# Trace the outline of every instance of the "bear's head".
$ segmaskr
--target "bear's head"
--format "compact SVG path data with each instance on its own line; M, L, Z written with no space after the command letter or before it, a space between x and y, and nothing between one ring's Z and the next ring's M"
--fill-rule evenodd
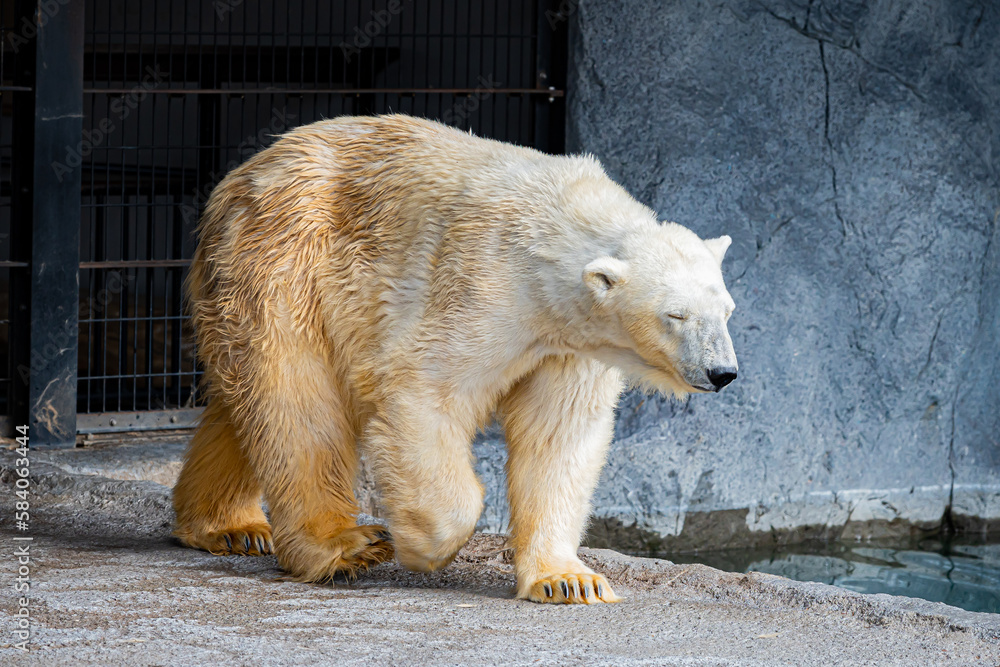
M726 236L704 241L691 231L673 222L652 226L641 233L628 234L615 254L597 257L585 265L582 278L592 299L591 316L605 340L594 353L601 360L620 369L628 380L642 387L682 397L689 393L718 391L736 378L738 365L727 324L735 305L725 286L720 265L732 239Z

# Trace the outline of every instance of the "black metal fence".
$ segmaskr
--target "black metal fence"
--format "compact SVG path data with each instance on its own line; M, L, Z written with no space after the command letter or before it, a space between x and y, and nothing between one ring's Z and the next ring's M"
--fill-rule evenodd
M109 3L96 0L4 2L0 26L3 35L0 140L0 293L11 298L0 304L0 344L4 345L0 409L10 423L31 422L37 444L69 445L79 432L168 428L190 424L198 410L198 370L194 361L193 338L182 302L182 285L193 249L196 220L214 184L231 168L293 126L336 115L401 112L438 119L479 134L555 152L562 150L566 22L556 3L539 0L434 1L190 0Z
M15 19L14 6L9 4L3 4L0 11L0 70L4 75L0 81L0 288L0 346L9 350L10 311L10 297L8 289L12 269L25 267L14 267L11 258L11 182L13 135L12 123L15 86L6 73L16 71L16 52L8 47L8 40L14 28ZM2 354L0 358L0 415L9 415L12 377L10 354ZM0 429L9 430L9 420Z

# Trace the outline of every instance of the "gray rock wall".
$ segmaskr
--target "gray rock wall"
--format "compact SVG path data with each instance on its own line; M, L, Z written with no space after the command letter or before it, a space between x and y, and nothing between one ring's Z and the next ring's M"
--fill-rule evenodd
M740 363L740 378L720 395L697 396L682 405L660 397L629 394L622 403L615 444L596 501L595 541L641 539L689 549L814 536L865 535L932 529L949 519L961 526L982 527L1000 516L1000 176L1000 4L993 2L826 2L762 1L684 2L586 0L569 6L574 27L569 106L569 150L593 153L640 200L705 237L728 233L735 239L723 269L738 308L730 324ZM489 441L479 447L489 470L495 469L496 451Z

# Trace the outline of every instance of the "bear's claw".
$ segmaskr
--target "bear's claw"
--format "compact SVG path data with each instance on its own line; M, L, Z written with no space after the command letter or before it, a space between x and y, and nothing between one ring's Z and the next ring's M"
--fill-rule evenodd
M257 556L270 554L274 551L270 526L266 524L254 524L249 526L235 527L220 531L204 533L196 533L178 530L174 535L186 546L205 550L215 555L250 555Z
M279 553L279 563L290 575L289 580L301 582L330 583L340 576L349 581L355 579L359 573L393 558L394 548L388 531L381 525L361 525L348 528L321 542L322 546L316 545L309 551Z
M543 603L585 604L618 602L621 598L616 595L604 577L598 574L580 573L552 574L539 580L534 583L525 597L531 601Z

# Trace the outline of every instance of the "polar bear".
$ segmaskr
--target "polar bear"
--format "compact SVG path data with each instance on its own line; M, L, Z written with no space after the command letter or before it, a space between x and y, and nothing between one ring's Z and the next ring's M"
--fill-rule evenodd
M664 223L607 177L595 158L556 156L481 138L426 120L393 114L380 117L342 117L299 127L230 173L213 192L199 227L200 239L187 287L209 399L175 489L176 535L184 544L216 553L276 554L281 567L302 581L322 581L396 557L406 568L427 572L447 565L472 534L482 509L483 488L474 471L471 442L476 431L495 417L504 425L509 452L506 472L518 597L540 602L596 603L619 600L605 578L585 566L577 556L591 498L611 440L614 408L625 381L677 396L719 390L737 376L737 363L726 323L734 307L720 270L730 237L703 241L681 225ZM360 451L372 465L389 527L356 524L355 477Z

